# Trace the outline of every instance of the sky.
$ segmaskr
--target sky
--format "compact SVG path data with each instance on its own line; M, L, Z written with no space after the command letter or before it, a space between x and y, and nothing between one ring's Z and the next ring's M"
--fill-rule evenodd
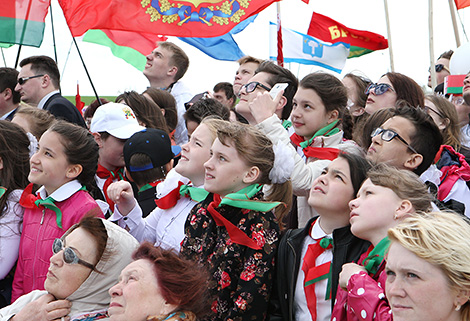
M421 85L427 84L428 70L430 64L428 0L388 0L391 35L391 41L395 70L412 78ZM327 1L311 0L308 5L300 0L281 0L281 19L283 27L306 33L313 11L318 12L340 22L350 28L372 31L388 38L385 19L384 2L379 0L331 0ZM125 91L134 90L141 92L148 86L148 82L141 72L122 60L113 56L109 48L94 44L83 42L77 37L77 43L98 94L102 96L115 96ZM62 95L75 95L78 81L81 96L90 96L94 94L81 62L57 0L52 0L52 8L59 70L62 76L61 85ZM187 53L190 59L190 66L183 79L194 94L212 89L215 84L222 81L232 82L239 63L216 60L174 37L168 37ZM242 51L246 54L263 59L269 58L269 21L276 22L276 4L274 3L259 14L255 21L234 37ZM444 51L457 48L450 15L449 2L445 0L433 0L434 53L435 59ZM347 73L353 71L364 75L376 82L382 74L390 71L390 51L386 49L356 58L348 59L342 73L332 73L341 78ZM54 58L54 51L50 11L46 19L46 26L43 43L40 48L22 46L20 60L32 55L48 55ZM285 65L300 79L309 73L318 70L328 71L319 67L292 63ZM14 67L19 46L14 46L3 50L7 67ZM470 37L470 8L459 10L460 18ZM458 19L461 43L468 42ZM0 57L0 65L5 65Z

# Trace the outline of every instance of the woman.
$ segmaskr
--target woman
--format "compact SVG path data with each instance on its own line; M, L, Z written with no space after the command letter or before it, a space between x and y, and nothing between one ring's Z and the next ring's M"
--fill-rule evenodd
M154 247L150 242L143 242L133 255L134 261L127 266L122 272L118 283L109 290L111 301L109 308L110 320L137 321L152 320L156 321L165 320L179 320L192 321L206 313L208 309L207 284L207 276L204 271L193 262L182 258L171 250L165 250L159 247Z
M95 320L105 318L109 300L107 292L114 283L119 273L131 260L131 253L138 245L137 241L123 229L112 223L102 219L86 216L78 223L72 226L60 239L56 239L52 248L53 254L50 260L50 265L45 284L45 291L36 290L22 296L11 305L0 310L0 320L47 320L70 316L70 320Z
M447 212L433 212L428 214L410 217L394 228L388 230L388 236L391 241L391 245L389 249L386 268L387 278L385 289L387 298L391 307L394 321L424 320L431 321L443 320L452 321L465 321L470 320L470 306L469 302L470 290L470 239L470 226L464 218L458 214Z

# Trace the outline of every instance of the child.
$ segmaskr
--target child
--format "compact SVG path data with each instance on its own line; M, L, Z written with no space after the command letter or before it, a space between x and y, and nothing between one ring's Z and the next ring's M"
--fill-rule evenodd
M114 211L114 203L109 198L107 194L108 187L113 181L123 180L123 170L125 163L123 155L123 148L126 141L129 138L135 133L144 129L145 127L140 126L132 109L125 105L114 103L107 103L96 110L91 122L90 129L99 147L99 154L98 169L96 173L96 181L112 212Z
M367 250L370 243L359 239L351 234L349 223L349 203L355 196L366 177L367 171L370 167L369 162L362 156L351 154L340 153L338 157L330 163L313 183L308 201L310 205L319 213L319 217L312 218L305 228L287 231L286 235L280 241L277 259L276 291L273 295L272 303L275 307L279 306L280 310L270 312L272 319L293 320L330 320L331 312L335 298L339 273L344 263L356 261L363 252ZM331 245L326 244L326 240L330 240ZM312 282L318 276L318 281Z
M55 117L46 110L41 109L24 104L21 104L12 120L12 122L17 124L22 127L25 131L30 133L35 136L38 141L42 135L55 121Z
M167 133L158 129L148 128L131 136L127 141L123 150L126 167L126 174L129 180L134 182L137 186L138 192L137 200L139 205L142 210L142 216L146 218L151 211L157 206L155 202L156 187L159 183L163 182L167 174L172 168L173 153L172 152L170 139Z
M368 241L372 244L368 251L362 255L358 262L345 264L339 278L339 286L332 314L332 320L342 321L349 320L392 320L390 307L384 293L386 274L384 270L384 256L388 248L389 242L387 235L388 229L394 227L412 213L423 211L429 211L431 207L431 195L427 193L425 184L421 183L416 175L408 171L400 170L381 164L371 170L368 174L368 178L361 187L356 198L350 202L350 215L351 231L355 236Z
M274 153L273 146L270 140L257 130L249 126L227 122L223 129L219 130L211 149L211 157L205 164L205 173L204 188L213 195L194 207L188 217L185 227L185 237L181 247L181 254L206 266L212 278L208 284L210 292L214 299L212 306L212 313L207 320L261 320L265 319L271 288L274 269L274 259L279 239L280 228L278 222L282 221L282 214L276 218L272 211L281 202L269 202L265 200L275 200L284 201L289 206L291 193L289 178L293 164L289 155L281 152ZM262 188L263 184L273 184L268 198L263 197Z
M139 206L135 206L135 202L130 194L131 188L128 182L122 182L113 183L109 188L109 194L119 196L115 212L110 219L118 221L119 225L125 228L140 241L146 240L166 249L172 248L178 251L184 238L184 226L190 210L200 201L204 200L208 194L203 188L205 172L204 163L210 159L210 148L217 135L217 130L222 129L226 122L216 119L205 118L195 130L191 136L189 142L182 146L182 158L176 167L169 172L164 182L157 186L158 206L144 221L142 217L142 212Z
M283 127L280 120L275 114L276 107L281 97L280 93L273 102L268 92L258 96L250 105L250 109L259 129L269 137L274 144L281 143L289 147L291 156L296 160L292 176L292 184L295 196L297 194L298 227L303 228L310 219L316 215L308 204L307 200L312 184L329 162L337 157L339 150L352 145L352 143L344 144L341 126L341 119L347 104L347 90L339 79L329 74L317 72L308 75L302 80L293 100L293 107L291 118L295 133L289 138L288 132ZM297 146L297 150L291 145L291 141Z
M23 209L18 203L23 189L28 185L29 161L29 148L30 142L25 132L16 124L1 120L0 125L0 214L0 308L9 304L11 300L11 288L13 277L12 269L16 263L20 241L21 227L21 222L23 218Z
M71 226L76 223L88 212L92 210L103 216L98 205L88 191L92 193L97 189L94 179L98 158L98 147L90 133L85 129L64 121L59 121L43 134L39 142L39 149L32 157L30 161L31 168L28 178L31 183L43 186L38 191L38 197L31 194L32 184L23 192L20 203L25 209L18 262L13 283L12 302L24 294L36 289L44 290L44 283L49 265L53 240L60 237Z

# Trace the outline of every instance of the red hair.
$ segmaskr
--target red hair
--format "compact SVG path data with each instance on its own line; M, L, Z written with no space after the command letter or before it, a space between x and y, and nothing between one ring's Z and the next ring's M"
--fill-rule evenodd
M149 260L153 266L155 274L161 294L168 303L178 306L178 310L183 311L191 311L199 318L204 315L209 311L209 306L211 301L209 297L207 284L208 280L208 275L206 269L195 262L182 258L179 254L172 250L166 250L159 247L154 247L150 242L143 242L133 255L134 260L142 259Z

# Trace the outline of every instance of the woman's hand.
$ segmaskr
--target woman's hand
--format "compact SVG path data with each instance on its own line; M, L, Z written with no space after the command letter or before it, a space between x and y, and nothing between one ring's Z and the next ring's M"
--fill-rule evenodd
M249 108L251 113L257 124L265 120L270 117L275 113L278 108L280 101L283 96L284 91L282 89L277 95L274 100L270 96L269 92L259 93L255 99L249 104Z
M118 205L121 215L126 216L135 206L136 202L135 202L131 184L126 181L123 180L110 184L107 190L108 197Z
M12 318L9 320L19 321L23 321L36 320L40 321L61 320L67 321L71 318L67 316L70 312L70 309L72 305L70 301L66 300L57 300L50 294L45 294L36 300L27 304L23 309Z
M342 270L339 276L339 283L340 287L344 290L347 290L347 286L352 275L356 274L362 271L367 271L364 267L359 265L355 263L347 263L343 265Z

